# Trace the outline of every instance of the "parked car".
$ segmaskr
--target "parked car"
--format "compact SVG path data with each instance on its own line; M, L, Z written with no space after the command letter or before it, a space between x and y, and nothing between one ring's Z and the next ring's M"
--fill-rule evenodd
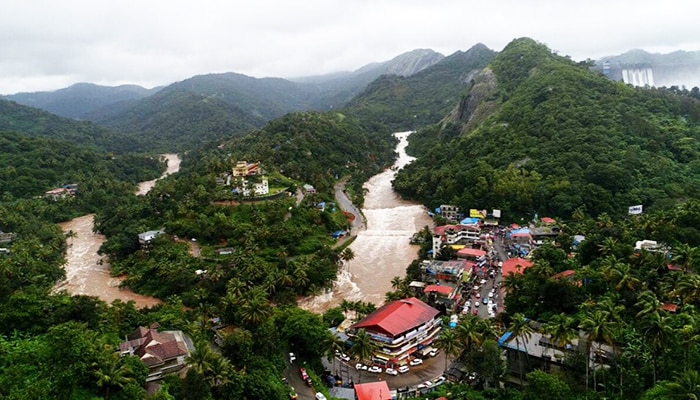
M445 376L441 376L432 380L433 385L437 385L441 384L446 381L446 377Z
M357 371L358 370L368 370L368 367L365 365L361 363L357 363L355 367Z
M398 375L398 371L392 368L388 368L384 371L389 375L393 375L394 376Z
M323 393L319 392L318 391L315 395L315 400L327 400L327 399Z
M418 389L427 388L429 388L433 386L432 382L430 381L425 381L417 386Z
M429 353L430 358L431 357L434 357L439 353L439 349L434 349L436 348L432 349Z
M419 358L414 358L416 359L411 360L409 364L411 365L409 366L417 366L423 364L423 360Z
M408 366L407 365L403 365L398 368L398 372L402 374L408 372L410 370Z
M380 373L382 372L382 368L377 366L372 366L368 368L368 372L375 373Z
M486 297L484 297L482 301L484 305L485 304L488 304L489 299Z
M294 353L290 352L289 355L289 360L290 364L294 362L296 359L296 357Z
M340 355L338 356L340 360L347 362L350 361L350 357L344 353L340 353Z

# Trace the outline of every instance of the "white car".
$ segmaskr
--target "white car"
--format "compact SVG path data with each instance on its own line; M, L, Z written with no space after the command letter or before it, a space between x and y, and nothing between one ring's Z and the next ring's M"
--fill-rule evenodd
M350 361L350 357L344 353L340 353L339 357L340 359L341 360L346 362Z
M416 366L421 365L423 364L423 360L419 358L414 358L416 359L411 360L409 364L411 365L409 366Z
M386 374L395 376L398 375L398 371L392 368L388 368L385 370Z
M357 363L355 367L357 371L358 370L368 370L368 367L365 365L361 363Z
M294 353L290 352L289 355L289 360L290 364L294 362L296 359L296 357Z
M469 307L471 306L471 302L470 301L466 301L464 307L468 308Z
M375 373L380 373L382 372L382 368L377 366L372 366L368 368L368 372Z
M410 370L408 366L407 365L403 365L398 368L398 372L402 374L408 372Z
M418 389L427 388L429 388L434 384L430 381L425 381L417 386Z
M488 296L489 298L493 298L494 296L494 292L492 291L490 292L489 292Z
M435 357L439 352L439 349L433 349L429 352L429 356L431 357Z

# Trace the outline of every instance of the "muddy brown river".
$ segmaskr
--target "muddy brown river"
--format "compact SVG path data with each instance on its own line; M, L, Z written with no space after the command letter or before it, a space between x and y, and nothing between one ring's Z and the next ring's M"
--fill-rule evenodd
M427 211L422 205L403 200L393 191L392 184L396 171L415 159L407 155L405 150L410 132L401 132L394 135L401 140L397 146L398 158L393 168L372 177L363 187L368 190L362 212L366 219L365 229L359 231L355 240L350 246L355 255L354 259L346 263L339 274L332 290L321 295L305 299L299 303L302 308L319 313L339 305L342 300L370 302L378 306L383 304L386 292L391 291L391 279L395 276L404 277L407 266L417 258L418 246L409 244L412 235L427 225L432 227L432 219L427 215Z
M112 277L110 273L110 266L107 259L101 256L97 252L106 239L103 235L93 232L94 214L90 214L59 224L64 233L73 232L75 236L67 239L68 246L65 265L66 279L54 287L54 292L64 290L73 295L82 295L95 296L108 303L120 298L124 302L133 300L139 308L160 304L160 300L156 298L137 294L128 289L118 287L125 277ZM168 161L168 168L161 178L179 171L180 159L176 154L164 154ZM155 184L155 180L140 183L136 195L146 194Z

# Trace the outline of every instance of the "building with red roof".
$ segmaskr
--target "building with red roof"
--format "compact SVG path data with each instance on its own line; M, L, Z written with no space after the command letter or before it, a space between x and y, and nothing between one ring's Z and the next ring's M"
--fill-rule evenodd
M368 383L356 384L354 385L355 395L356 400L392 400L391 392L386 381L378 381Z
M377 348L372 358L373 362L381 365L394 364L405 364L408 360L409 355L421 347L431 344L438 334L441 328L438 310L416 298L412 297L387 303L348 328L347 333L351 342L359 329L364 329Z
M149 368L149 374L145 381L149 382L161 379L165 374L177 372L185 366L185 359L190 354L182 331L165 331L161 332L157 331L159 324L153 324L148 328L141 326L126 338L129 340L118 345L122 356L136 356Z
M503 262L502 271L502 275L504 278L508 275L512 273L521 274L527 268L531 267L533 264L532 262L522 258L518 257L514 258L511 258Z
M471 260L478 260L481 258L486 256L487 252L483 250L479 249L472 248L468 248L464 248L459 250L455 255L459 258L463 258Z
M455 244L464 244L473 243L479 239L481 230L478 226L468 225L444 225L433 228L433 257L435 257L440 251L443 246Z

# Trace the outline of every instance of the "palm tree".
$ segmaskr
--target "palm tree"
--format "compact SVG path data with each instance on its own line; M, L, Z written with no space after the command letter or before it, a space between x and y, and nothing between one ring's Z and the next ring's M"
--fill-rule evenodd
M614 335L614 330L618 323L610 319L610 313L603 311L598 310L587 313L581 321L578 327L587 331L586 338L586 385L588 390L588 382L590 358L590 350L593 342L598 342L598 348L595 353L596 355L600 353L601 342L612 344ZM594 390L597 390L596 371L594 367L593 379L594 377ZM596 357L594 357L594 364L596 361Z
M434 345L443 351L445 355L445 370L447 370L448 361L450 357L457 357L461 352L462 348L458 337L454 330L450 329L442 329L439 337L435 340Z
M211 387L215 387L224 386L231 382L230 377L233 372L233 370L228 360L222 356L214 353L213 353L209 363L208 380Z
M402 281L402 280L399 276L395 276L391 279L391 283L392 289L397 290L401 287Z
M351 309L352 305L347 299L343 299L340 304L341 309L343 312L345 318L347 319L347 311Z
M630 265L622 262L616 256L608 256L603 261L603 266L606 278L612 282L616 291L622 290L623 288L632 291L639 285L640 279L636 277Z
M523 342L525 353L527 355L527 347L526 343L531 337L533 330L530 324L530 320L520 313L517 313L513 315L511 323L508 328L508 330L515 339L518 353L520 368L520 385L523 386L524 368L522 357L523 351L520 350L520 344L522 340Z
M345 342L338 336L334 334L328 334L321 344L321 348L324 349L324 354L330 362L332 360L332 367L334 371L336 370L335 365L335 361L336 359L335 354L344 350L345 346Z
M600 245L598 245L601 255L606 256L612 255L617 245L617 240L611 237L606 237Z
M375 343L371 339L364 329L359 329L352 340L352 345L349 350L349 353L360 361L364 363L371 359L375 351L376 347ZM361 378L361 371L360 369L360 380Z
M634 305L641 310L636 314L637 318L640 318L660 310L662 306L662 304L658 299L655 293L649 290L645 290L639 294L637 303Z
M128 364L122 363L118 353L111 353L102 358L101 362L97 366L99 367L94 372L94 374L97 379L97 386L105 389L104 398L109 399L110 389L113 388L121 388L130 383L136 383L135 379L131 377L132 371Z
M467 315L461 318L455 330L460 349L467 352L471 352L474 345L480 345L483 341L484 338L483 333L483 320L477 316L473 315Z
M266 294L261 288L255 288L250 290L242 300L238 313L241 319L246 325L259 326L271 315L271 307L267 299Z
M677 374L674 381L665 381L658 384L646 394L645 399L655 400L656 399L662 400L671 399L688 399L695 400L700 399L700 372L693 370L688 370Z
M201 375L206 375L211 369L212 351L207 341L203 339L199 339L194 341L195 350L186 358L186 362L190 367L194 371Z
M674 289L671 292L672 295L679 297L684 304L693 303L697 303L700 298L700 276L693 274L682 274L679 278Z
M340 259L344 262L348 262L352 261L355 257L355 255L353 251L350 247L346 247L340 254Z
M687 272L690 266L695 264L698 257L698 248L689 245L685 243L681 243L674 247L672 253L673 253L672 262L677 265L682 267L684 272Z
M578 337L578 332L576 322L576 320L565 313L561 313L554 316L542 327L544 333L548 334L551 343L560 348L566 348L566 346L571 344L574 339Z
M642 333L649 343L652 350L653 362L653 381L656 385L658 360L659 353L666 347L666 345L673 334L673 329L668 321L669 317L664 316L657 310L645 316L642 322Z

